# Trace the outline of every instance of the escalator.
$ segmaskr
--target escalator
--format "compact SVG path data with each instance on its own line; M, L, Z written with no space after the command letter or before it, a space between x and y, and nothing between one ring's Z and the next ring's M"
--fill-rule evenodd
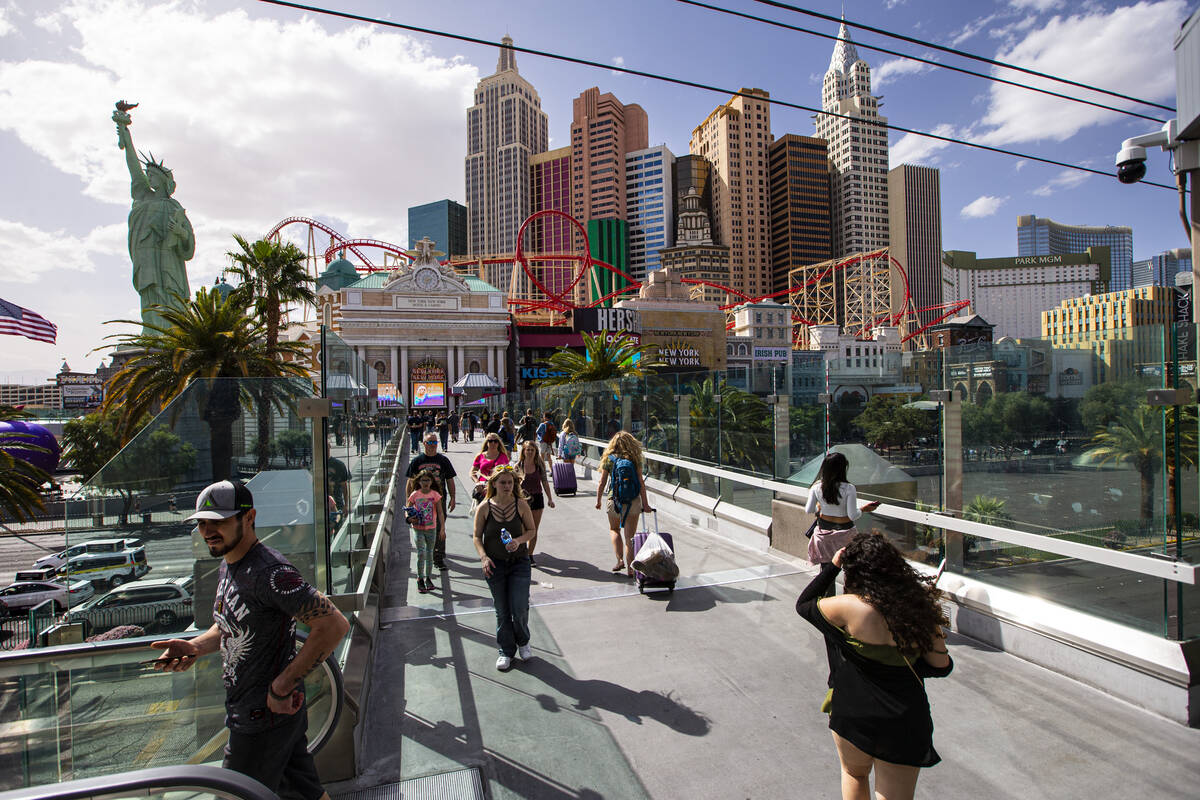
M0 793L0 800L83 800L93 798L108 800L120 800L124 798L161 798L171 800L276 800L276 795L256 780L232 771L205 765L189 765L152 768L109 776L88 778Z
M0 790L56 790L70 782L93 779L121 781L131 773L162 768L220 763L227 734L224 724L224 693L219 656L206 657L185 673L162 673L143 663L159 654L147 646L159 636L0 653ZM305 679L309 721L309 751L316 753L329 741L344 706L342 674L332 656ZM199 631L175 635L191 639ZM26 797L91 795L20 795Z

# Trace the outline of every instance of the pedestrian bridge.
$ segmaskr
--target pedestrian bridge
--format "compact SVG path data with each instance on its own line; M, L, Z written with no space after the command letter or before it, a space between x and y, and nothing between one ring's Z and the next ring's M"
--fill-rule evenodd
M412 796L583 798L618 797L837 796L838 766L819 706L825 683L825 647L792 608L813 570L802 558L806 459L751 470L697 457L692 448L712 427L696 425L685 393L672 392L677 425L653 420L646 393L604 391L585 397L584 420L614 419L649 443L646 473L660 526L674 534L682 576L673 595L641 595L632 580L608 571L614 560L603 514L595 509L595 461L603 441L585 435L577 496L559 498L543 519L531 592L534 659L498 674L490 597L476 561L465 503L448 517L447 565L431 594L416 593L413 550L399 506L409 438L337 429L337 411L319 398L294 397L284 423L309 435L315 447L291 464L273 455L260 470L247 436L233 460L261 497L263 537L296 560L354 622L353 633L308 688L313 706L310 729L322 775L335 797ZM1191 797L1200 767L1200 732L1195 727L1195 640L1186 624L1195 602L1195 566L1139 542L1122 549L1091 544L1086 536L1038 533L1019 518L1004 525L963 519L953 506L887 492L896 461L880 456L871 480L855 479L864 498L884 502L861 526L883 529L925 570L947 561L941 581L953 612L955 673L929 685L941 765L922 773L919 794L934 797L1084 797L1138 790L1155 797ZM178 676L149 672L138 663L154 655L144 645L166 631L106 642L70 643L85 632L31 615L23 647L0 655L0 782L33 798L74 791L70 780L136 781L124 772L219 762L223 737L219 670L208 665ZM148 522L109 514L85 531L66 526L70 540L140 531L153 571L194 577L197 627L203 628L213 563L191 543L189 526L158 509ZM971 462L940 464L939 478L996 486L1032 475L1047 495L1064 481L1086 500L1104 490L1082 488L1073 470L1031 462L972 471ZM150 499L170 491L185 509L195 494L125 462L98 477L97 488L137 484ZM207 439L198 394L184 398L173 426L169 411L155 424L201 446ZM29 552L52 550L60 540L45 529L5 534L6 557L17 568ZM476 443L450 444L461 499ZM204 786L206 778L185 772L159 787ZM215 796L253 796L250 787L203 788Z

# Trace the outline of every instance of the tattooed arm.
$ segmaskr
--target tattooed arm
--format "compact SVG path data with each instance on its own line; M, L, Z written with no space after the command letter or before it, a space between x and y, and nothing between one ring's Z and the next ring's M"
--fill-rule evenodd
M298 711L304 699L299 691L302 679L333 653L334 649L349 631L349 623L327 597L314 589L293 615L295 620L310 627L310 632L304 644L295 657L273 681L268 691L268 706L273 712L288 714Z

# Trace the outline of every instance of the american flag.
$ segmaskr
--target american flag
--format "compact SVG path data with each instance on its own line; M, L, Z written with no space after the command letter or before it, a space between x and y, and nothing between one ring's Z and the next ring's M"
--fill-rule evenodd
M36 313L4 300L0 298L0 334L17 335L24 336L28 338L53 344L56 340L57 329L55 325Z

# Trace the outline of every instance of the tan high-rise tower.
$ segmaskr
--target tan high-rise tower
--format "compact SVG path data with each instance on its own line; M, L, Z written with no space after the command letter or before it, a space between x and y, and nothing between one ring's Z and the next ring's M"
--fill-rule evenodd
M940 173L934 168L903 164L889 172L890 255L902 265L907 275L914 310L942 304L942 251L940 205ZM904 293L899 274L893 266L892 312L897 313ZM917 313L920 326L927 325L943 313L935 309Z
M762 89L744 89L715 110L691 133L690 152L702 156L711 163L711 205L713 234L717 244L730 248L730 286L753 298L770 293L772 284L769 224L769 190L768 173L771 139L769 93Z
M468 246L472 255L502 254L514 252L518 229L530 213L531 203L529 157L548 150L548 117L540 107L540 98L530 83L518 74L511 37L503 37L496 73L481 79L474 92L475 105L467 110L467 155L465 161L465 182L468 211Z
M573 118L571 130L573 201L573 216L583 222L592 219L627 219L627 201L625 179L627 153L648 148L648 119L645 111L637 104L623 104L611 93L601 94L596 86L586 90L573 101Z
M879 115L877 98L871 94L870 68L858 55L844 22L822 85L822 109L842 116L816 115L816 135L827 141L830 164L835 257L876 250L887 246L889 241L888 196L888 138L885 118Z

